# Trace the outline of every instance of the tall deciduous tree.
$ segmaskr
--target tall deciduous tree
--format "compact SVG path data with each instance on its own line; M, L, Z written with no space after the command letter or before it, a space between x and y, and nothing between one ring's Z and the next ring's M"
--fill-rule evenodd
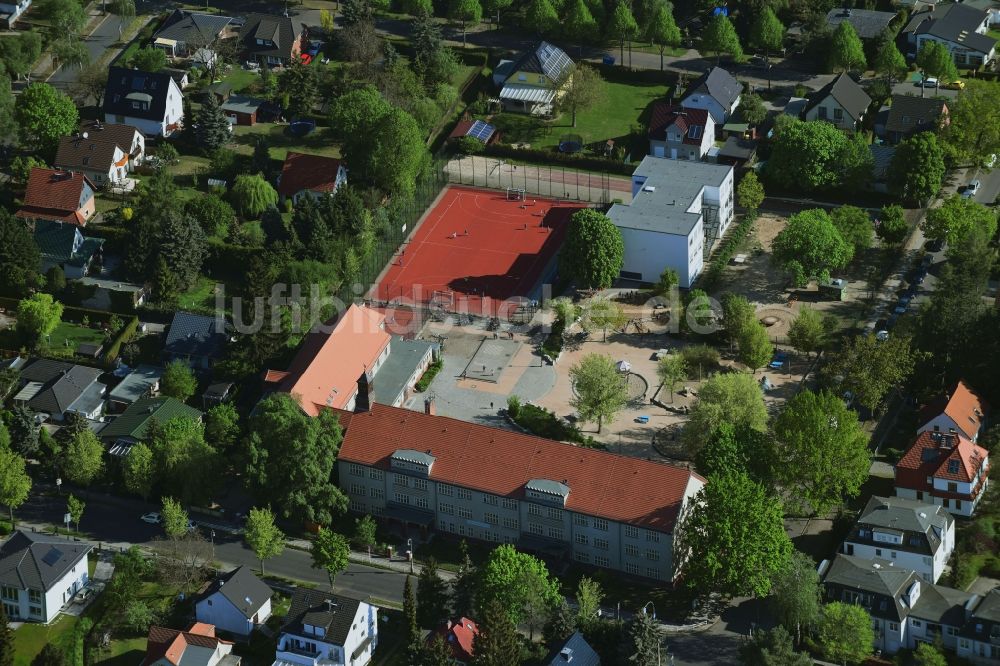
M322 524L330 524L334 516L343 512L347 506L347 498L332 482L331 476L342 439L342 432L336 415L324 409L315 419L306 415L292 397L284 394L273 394L259 403L250 421L248 443L248 476L255 495L263 502L269 502L286 518L294 516Z
M756 370L761 368L768 364L774 353L774 348L766 329L762 323L754 318L742 332L737 342L737 359L749 368L755 374Z
M744 93L741 97L739 112L745 122L751 126L758 126L766 120L767 116L767 111L762 100L758 95L751 93Z
M584 43L594 38L598 30L598 25L584 0L568 0L566 14L563 22L563 28L570 39L580 46L581 52Z
M949 153L962 163L986 164L993 154L1000 154L1000 87L988 82L973 79L966 81L966 86L955 99L949 102L949 123L943 130L944 141Z
M765 57L765 65L768 75L768 87L770 90L771 80L769 55L782 49L785 33L785 27L776 15L770 6L766 6L756 16L751 24L750 33L750 43L757 48L764 51Z
M705 28L701 36L701 45L700 49L714 54L718 63L723 53L729 54L737 61L743 60L744 53L734 26L730 19L721 13L714 15Z
M628 4L623 1L619 1L611 17L609 26L612 33L620 40L620 49L621 65L624 65L624 46L627 39L629 43L629 51L631 56L631 40L638 34L639 28L637 23Z
M512 0L486 0L483 6L485 11L489 13L491 17L495 15L496 24L496 28L499 29L501 15L501 11L508 9L512 4Z
M329 578L331 591L333 590L336 576L348 568L350 547L347 539L343 535L326 528L321 527L312 544L311 553L314 568L322 569L327 572Z
M285 545L285 535L275 524L274 514L266 507L251 509L247 518L244 537L247 543L254 552L261 565L261 575L264 576L264 565L265 561L281 554Z
M450 13L452 18L460 22L462 28L463 44L463 48L467 47L466 40L466 31L468 24L478 24L482 19L483 10L482 6L478 0L452 0L450 8Z
M241 430L239 420L239 415L234 406L227 402L212 407L205 414L205 440L221 453L232 450L240 439Z
M733 596L753 595L764 596L770 592L772 576L786 566L792 551L792 545L784 529L781 502L743 473L733 472L710 478L698 494L682 524L681 553L685 554L685 583L693 589L704 591L710 590Z
M624 257L624 244L620 230L604 215L594 209L583 209L573 214L566 240L560 254L560 272L574 280L579 288L588 289L598 289L610 287L619 275Z
M773 260L791 275L793 281L798 285L804 285L809 279L816 279L822 282L829 281L831 270L840 269L846 266L853 257L854 249L843 237L834 225L829 215L823 209L810 209L791 216L785 229L776 236L773 243Z
M691 409L689 420L682 432L682 437L687 449L693 456L723 423L729 423L738 429L746 428L763 432L766 428L768 416L762 393L755 379L749 375L740 373L714 375L700 389L697 401Z
M672 5L664 0L657 2L646 26L645 37L658 47L660 58L660 71L664 69L664 54L667 48L675 48L681 44L681 32L673 16Z
M867 64L863 45L853 25L848 21L842 21L831 35L828 54L828 67L833 71L863 70Z
M604 597L604 592L599 582L584 575L578 582L576 592L577 612L576 625L583 630L599 620L600 605Z
M175 398L182 401L188 400L197 390L197 380L191 368L182 360L174 360L167 364L160 382L160 390L163 395Z
M769 434L743 426L737 427L729 423L722 423L698 452L695 461L696 467L703 476L717 476L732 472L745 473L754 481L769 489L773 487L774 468L777 464L775 447Z
M530 602L538 601L545 608L555 605L560 597L558 581L550 574L542 561L531 555L517 551L512 545L504 544L494 549L482 569L477 599L481 620L485 621L495 609L504 614L515 624L521 621L531 610L527 608Z
M51 294L37 293L30 297L22 300L18 303L17 314L17 329L23 339L33 346L40 343L56 329L61 321L63 310L63 304L54 300Z
M84 429L75 434L66 447L63 473L68 480L82 486L89 486L100 476L104 469L103 459L104 447L91 429Z
M131 448L123 460L122 465L123 482L128 491L138 495L145 501L150 495L155 478L153 451L145 444L140 442Z
M269 206L275 206L278 202L278 195L272 186L259 174L240 174L236 179L230 194L235 207L245 219L257 219Z
M671 354L660 359L657 365L657 374L663 385L667 387L670 392L671 402L673 402L676 385L687 377L689 372L688 366L684 357L678 354Z
M906 60L895 44L895 39L892 31L886 31L879 38L872 64L873 69L878 73L886 77L887 82L891 85L893 80L904 75L907 70Z
M818 628L818 640L822 653L826 659L843 664L861 662L871 654L874 640L874 634L870 614L861 605L838 602L831 602L824 607L821 621Z
M832 364L831 375L843 377L841 388L851 393L859 404L873 412L877 410L888 393L908 379L914 368L915 360L909 338L902 335L894 335L883 341L870 334L854 337L846 342Z
M53 150L60 138L71 134L78 126L79 114L76 106L71 98L46 83L31 83L17 96L14 107L14 117L18 125L22 141L32 148L42 150ZM76 0L70 0L74 5Z
M755 172L751 170L742 177L737 188L737 200L740 206L750 211L756 211L763 202L765 195L764 188Z
M69 513L71 521L76 525L76 530L79 531L79 524L82 518L86 503L71 494L70 494L67 500L67 513Z
M926 642L920 641L914 653L913 658L915 666L948 666L948 661L943 652L936 645Z
M833 188L841 185L845 177L844 158L849 145L847 136L831 123L820 121L805 122L794 118L779 118L775 126L775 136L772 146L772 157L769 161L765 173L768 179L790 189L806 192ZM849 174L853 181L857 174ZM869 164L867 176L871 173Z
M909 230L909 226L906 220L903 208L896 204L890 204L883 207L879 216L879 223L875 230L876 234L881 241L887 245L892 246L896 246L903 242Z
M562 85L563 94L559 100L559 106L570 112L572 120L572 126L576 128L577 120L577 114L590 109L601 96L603 80L595 69L581 63L574 67L567 79Z
M171 497L163 497L160 514L162 518L164 531L168 537L175 540L180 538L187 534L189 530L189 518L188 513L177 500Z
M892 158L887 176L889 186L895 193L906 201L914 203L922 203L937 195L941 187L946 170L943 151L934 134L930 132L921 132L904 140L897 146Z
M318 68L303 63L300 59L295 59L290 66L284 68L278 78L278 93L288 98L288 112L293 116L309 115L319 98ZM351 26L351 31L356 34L360 26L368 25L368 21Z
M855 206L847 205L834 209L830 214L831 220L844 239L853 245L856 253L871 248L873 232L873 223L867 211Z
M145 436L153 452L159 481L186 503L193 503L205 499L220 462L218 454L204 439L204 425L196 419L179 415L162 423L155 422L147 428Z
M952 81L958 79L958 72L948 46L943 43L933 40L925 40L918 51L915 62L922 72L925 80L929 77L935 78L939 81ZM921 97L925 93L923 84L921 90Z
M795 349L801 353L808 354L818 353L827 346L831 327L831 323L818 311L803 305L800 309L798 314L790 326L788 334L789 341Z
M14 522L14 509L18 508L27 498L33 482L26 472L26 464L24 458L8 448L0 446L0 503L8 507L9 517L12 527L16 526Z
M605 421L611 420L624 407L627 400L627 387L624 375L618 372L612 357L599 354L589 354L570 369L570 376L573 383L574 396L571 401L583 421L597 422L600 433Z
M992 238L997 232L997 214L991 209L970 199L954 194L946 199L940 207L928 210L923 226L925 235L929 238L947 241L948 245L957 245L977 229L983 231L987 238Z
M626 323L627 318L621 306L608 298L595 298L588 304L581 321L583 327L588 333L594 330L601 330L603 334L603 341L607 342L607 331L622 327Z
M772 582L772 605L776 616L784 627L794 632L797 642L801 640L801 630L814 624L821 617L821 588L819 575L814 561L806 554L800 551L794 551L786 566L775 573Z

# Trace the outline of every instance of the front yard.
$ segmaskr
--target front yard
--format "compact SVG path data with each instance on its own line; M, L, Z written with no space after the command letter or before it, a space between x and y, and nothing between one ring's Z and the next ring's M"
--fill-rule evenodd
M78 622L78 618L64 615L60 615L54 622L49 625L26 623L14 632L14 666L29 666L34 658L46 644L52 643L68 654L71 648L72 631Z

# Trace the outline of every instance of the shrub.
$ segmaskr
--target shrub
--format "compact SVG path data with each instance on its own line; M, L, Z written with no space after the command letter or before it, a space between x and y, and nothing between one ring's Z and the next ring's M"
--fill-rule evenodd
M417 392L421 392L425 391L443 366L441 360L434 360L428 367L415 385L415 389Z
M522 404L520 398L516 395L510 395L507 401L508 414L515 420L518 418Z
M684 359L689 369L689 378L696 379L706 376L711 371L718 367L720 358L719 352L714 348L708 345L702 344L685 347L681 351L681 355Z

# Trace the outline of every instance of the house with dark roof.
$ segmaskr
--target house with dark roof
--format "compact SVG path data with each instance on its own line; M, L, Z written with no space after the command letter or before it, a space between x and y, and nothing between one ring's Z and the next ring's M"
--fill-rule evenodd
M841 547L841 552L863 559L891 561L897 566L914 570L927 582L936 583L943 572L955 546L955 520L945 509L934 503L896 497L872 497L862 511Z
M234 643L218 638L214 625L196 622L184 631L154 625L150 627L147 639L147 652L140 666L239 666L242 658L232 653Z
M956 651L959 657L969 660L973 663L995 663L1000 657L1000 588L994 588L982 597L968 615L968 619L959 632Z
M71 413L90 420L99 420L103 412L106 386L98 380L103 372L97 369L48 359L35 359L20 370L20 388L13 398L15 404L24 406L35 412L49 415L52 420L61 422Z
M860 39L865 40L874 40L880 37L897 17L897 12L888 12L844 7L829 10L826 17L827 25L832 32L842 23L849 23L854 29Z
M719 67L714 67L708 71L690 84L681 103L681 107L704 109L710 113L716 125L724 125L735 112L739 105L743 86L727 71Z
M239 33L242 49L242 58L247 61L256 62L263 66L287 66L301 54L304 37L304 25L295 22L287 16L280 16L268 14L252 13L247 16Z
M951 391L938 397L920 410L918 433L927 431L942 432L958 432L975 443L986 422L988 406L978 393L962 380L959 380Z
M963 3L942 2L937 6L913 13L902 31L912 49L911 55L915 56L925 42L933 41L946 45L958 67L976 68L991 62L996 56L996 40L988 35L990 24L989 12Z
M5 0L0 3L0 25L9 30L14 29L15 25L20 17L32 4L32 0Z
M128 125L102 122L97 120L83 122L75 135L60 139L53 167L82 174L98 187L123 183L134 168L142 163L145 152L145 137L135 128Z
M87 555L93 547L85 543L38 533L16 530L0 547L0 598L7 616L12 621L52 622L65 606L73 602L75 595L89 583Z
M22 207L17 211L16 216L27 219L59 221L83 227L95 215L95 186L86 175L63 170L34 167L30 172Z
M163 71L153 73L119 67L110 67L104 101L104 122L109 123L124 124L134 127L148 137L168 137L183 127L183 94L180 87L169 72Z
M498 96L505 110L536 115L550 115L565 83L569 77L575 64L561 48L542 40L514 60L501 61L494 71L494 84L501 88Z
M277 191L281 197L290 198L296 205L303 196L311 196L314 200L324 196L333 196L341 185L346 182L347 171L340 159L289 151L284 161L281 174L279 175Z
M948 124L949 120L949 111L946 100L941 98L928 98L911 95L899 95L893 94L885 126L885 137L891 144L896 144L909 137L920 132L928 131L935 132Z
M541 662L541 666L566 666L570 664L574 666L601 666L601 661L599 656L579 631L575 631L572 635L560 644L554 647L547 657Z
M973 515L989 484L989 452L958 432L925 431L920 434L895 465L895 491L897 496L911 498L942 507L953 514L968 517Z
M255 575L249 567L242 566L230 572L219 576L199 598L195 603L195 612L197 620L240 637L245 637L270 618L272 590Z
M61 267L67 279L80 279L87 275L92 264L101 264L104 239L84 236L77 225L61 222L41 219L28 221L29 228L40 251L42 273L55 266Z
M703 159L714 144L715 132L715 122L708 110L697 108L687 108L664 101L657 101L653 107L648 132L650 147L650 155L664 158L698 160Z
M198 410L188 406L173 397L162 396L142 398L134 402L104 428L99 433L100 438L110 445L110 452L114 455L126 455L134 443L141 441L153 420L163 423L173 418L182 417L201 421L203 414Z
M279 636L275 656L275 664L286 664L290 666L315 666L319 664L368 664L378 643L377 608L369 603L329 592L299 587L294 591L285 624Z
M176 312L166 335L163 352L164 362L179 360L183 361L196 370L209 368L222 357L226 341L226 334L218 319L214 317L183 312Z
M233 124L243 126L252 126L256 124L258 120L258 115L262 108L267 104L265 100L241 94L234 94L227 97L220 107L226 116L230 119Z
M694 472L667 464L583 448L530 435L435 415L432 401L427 400L423 413L374 403L368 411L351 414L337 462L340 487L349 496L351 512L376 516L423 530L493 543L515 543L519 549L658 581L672 582L681 566L675 566L673 528L705 481ZM687 555L678 553L676 563L683 562ZM426 498L437 497L433 505Z
M228 36L233 19L227 16L195 12L179 9L175 9L152 36L152 46L164 50L171 57L183 57L205 48L210 49L220 40Z
M109 406L115 411L123 411L138 400L148 397L159 390L159 383L165 370L159 367L148 365L139 365L133 369L108 393Z
M461 617L456 620L448 620L427 634L426 641L430 643L439 637L450 651L455 666L467 666L472 663L474 652L474 640L479 634L478 624L466 617Z
M807 121L822 120L833 124L841 129L852 131L857 129L872 102L871 98L863 88L846 73L841 73L831 82L819 90L809 95L803 114L803 119Z

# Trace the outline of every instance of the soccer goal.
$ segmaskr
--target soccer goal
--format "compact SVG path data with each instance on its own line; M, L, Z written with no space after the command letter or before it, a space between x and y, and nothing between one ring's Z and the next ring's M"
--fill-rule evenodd
M513 188L509 187L506 188L507 200L514 201L523 201L525 198L525 188Z

